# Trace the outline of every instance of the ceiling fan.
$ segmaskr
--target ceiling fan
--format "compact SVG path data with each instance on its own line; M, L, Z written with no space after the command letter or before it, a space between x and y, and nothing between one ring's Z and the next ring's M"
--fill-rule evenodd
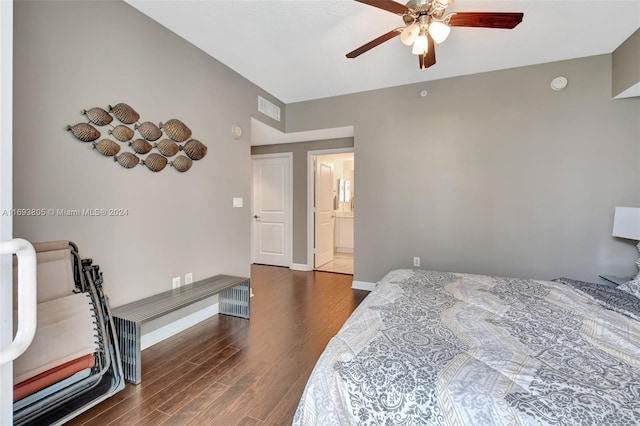
M390 0L355 0L361 3L376 7L401 16L406 26L394 29L348 53L346 58L355 58L375 47L399 35L404 44L412 47L412 53L418 56L420 69L426 69L436 63L434 42L439 44L446 39L452 26L512 29L522 21L523 13L499 12L454 12L445 14L446 8L455 0L410 0L406 5Z

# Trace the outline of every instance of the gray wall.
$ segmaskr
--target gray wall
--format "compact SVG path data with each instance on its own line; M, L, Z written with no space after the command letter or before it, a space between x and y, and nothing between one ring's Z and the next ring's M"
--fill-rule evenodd
M596 281L598 274L635 274L634 260L639 256L633 242L611 237L614 206L640 206L640 99L611 100L611 54L455 78L287 105L287 132L355 125L354 151L357 161L355 209L359 217L355 224L355 281L375 282L391 269L411 266L412 257L421 256L423 267L439 270L547 279L563 276ZM569 78L567 89L555 93L549 86L551 79L561 74ZM425 88L430 94L423 99L418 93Z
M14 65L14 208L128 208L127 217L15 217L14 236L37 241L64 238L76 241L85 255L93 257L105 271L106 287L114 306L171 288L171 277L193 272L196 279L219 273L249 275L250 252L250 152L248 131L239 142L230 137L232 122L249 129L249 116L258 116L255 97L259 94L285 107L282 103L123 2L20 1L15 2ZM640 206L640 99L611 100L611 54L286 105L286 131L299 131L355 124L356 185L358 218L355 231L355 280L375 281L391 268L411 266L412 256L420 256L425 267L457 271L548 278L562 275L593 280L598 273L632 274L637 253L632 243L610 237L614 205ZM169 169L155 174L139 166L128 171L104 158L63 130L65 125L82 121L81 108L128 102L146 119L157 121L180 117L209 148L208 156L183 175ZM556 75L567 75L570 85L562 92L550 91L549 82ZM294 262L304 262L306 242L296 240ZM245 197L245 209L232 209L231 197ZM263 116L259 119L282 130L284 126ZM429 89L426 99L418 96L421 89Z
M170 289L172 278L192 271L196 280L220 273L248 276L250 272L250 153L249 116L257 116L257 96L261 95L284 108L283 104L209 56L123 2L16 1L15 5L14 62L14 208L124 208L129 210L126 217L14 217L14 236L36 241L69 239L78 243L82 254L95 260L104 272L106 290L115 306ZM64 129L66 125L84 121L81 110L125 101L140 113L142 121L160 122L172 118L180 118L193 130L193 136L208 145L208 155L183 175L168 167L160 173L153 173L142 166L127 170L78 141ZM246 131L241 140L231 138L232 123L240 124ZM243 197L245 208L232 209L232 197ZM261 115L261 120L282 130L282 126Z
M307 264L307 190L308 189L307 182L308 173L307 168L307 153L310 151L345 148L354 146L353 138L342 138L328 140L257 146L251 147L251 155L291 152L293 156L293 255L293 262L300 264Z
M640 82L640 28L613 52L612 59L613 76L612 87L612 95L617 96L622 92Z

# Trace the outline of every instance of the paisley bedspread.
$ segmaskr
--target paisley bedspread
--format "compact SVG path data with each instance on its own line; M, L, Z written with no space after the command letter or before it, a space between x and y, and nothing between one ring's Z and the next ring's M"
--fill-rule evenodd
M640 322L635 314L624 311L633 304L640 313L640 300L633 298L624 309L612 309L610 304L569 283L506 278L419 270L398 270L388 273L356 310L329 344L315 366L301 399L293 423L299 425L640 425Z

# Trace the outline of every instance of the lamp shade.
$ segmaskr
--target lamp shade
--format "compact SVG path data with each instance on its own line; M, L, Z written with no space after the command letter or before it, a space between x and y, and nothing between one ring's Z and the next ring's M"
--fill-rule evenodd
M420 28L418 24L413 23L402 30L401 35L400 35L402 43L408 46L412 45L420 32Z
M640 208L628 207L615 207L614 222L612 236L635 240L640 240Z
M438 21L433 21L429 26L429 32L435 42L439 44L443 42L448 36L450 32L450 27L443 23Z
M428 52L428 41L426 35L420 35L418 36L417 36L413 45L412 52L415 55L422 55Z

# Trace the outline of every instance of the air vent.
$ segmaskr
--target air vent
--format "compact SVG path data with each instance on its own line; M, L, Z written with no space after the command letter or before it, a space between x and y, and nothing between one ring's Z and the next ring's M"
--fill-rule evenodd
M258 96L258 111L259 111L275 120L280 121L280 108L276 105L263 98L260 96Z

